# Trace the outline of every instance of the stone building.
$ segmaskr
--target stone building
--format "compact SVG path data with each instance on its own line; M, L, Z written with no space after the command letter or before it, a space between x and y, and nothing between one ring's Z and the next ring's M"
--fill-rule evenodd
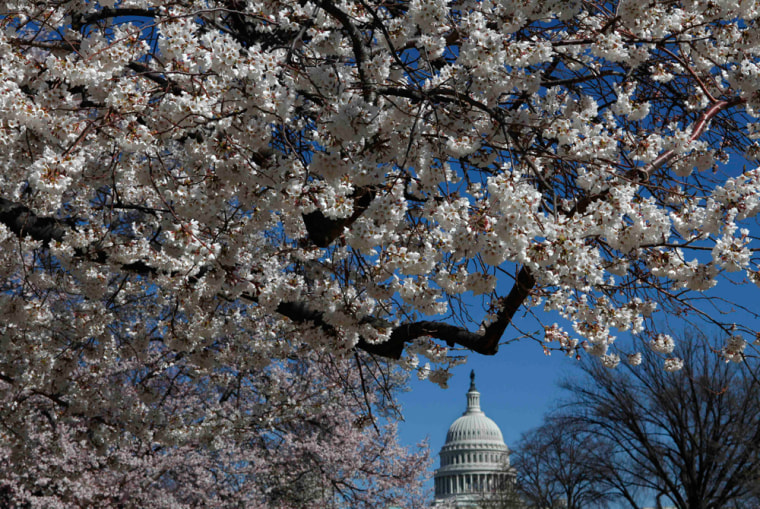
M494 421L487 417L480 407L480 394L475 387L474 372L470 373L471 382L467 395L467 406L464 414L453 422L449 428L445 443L440 452L440 467L434 472L435 506L471 508L476 507L491 494L503 492L514 484L514 474L509 467L509 448L505 445L501 431Z

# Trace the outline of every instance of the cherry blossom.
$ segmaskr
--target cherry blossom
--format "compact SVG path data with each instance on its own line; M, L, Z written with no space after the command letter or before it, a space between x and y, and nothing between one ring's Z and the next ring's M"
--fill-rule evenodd
M205 401L201 387L228 387L237 372L244 378L290 362L367 355L443 385L466 351L492 356L511 338L526 336L571 355L592 354L611 367L629 356L621 332L643 335L665 357L673 350L651 330L659 315L670 312L722 329L728 337L755 338L755 327L726 317L733 305L715 297L724 284L759 282L755 222L760 209L760 172L757 168L760 98L758 7L756 1L608 2L513 1L212 1L34 2L20 0L0 3L0 180L0 379L8 396L3 436L32 436L51 448L45 414L72 416L55 437L63 445L85 433L110 451L177 450L213 435L217 406L199 403L195 414L165 415L165 433L156 435L163 394L186 390ZM519 331L516 317L563 322ZM373 377L364 379L367 394L379 389Z
M320 358L309 352L302 360L272 364L257 373L226 369L200 378L199 371L214 364L213 355L225 355L221 349L208 356L191 354L192 362L164 357L166 353L153 350L150 371L140 370L138 361L99 363L98 377L86 376L84 368L75 371L76 380L51 380L58 393L47 393L4 380L0 453L6 459L0 467L0 501L15 507L27 503L34 507L120 507L124 505L147 507L203 507L236 504L251 507L299 508L313 505L374 508L397 504L416 508L424 499L423 479L429 463L426 449L412 450L398 445L391 394L365 388L368 381L387 377L382 390L395 392L403 380L368 359ZM79 401L74 399L75 390L81 391Z

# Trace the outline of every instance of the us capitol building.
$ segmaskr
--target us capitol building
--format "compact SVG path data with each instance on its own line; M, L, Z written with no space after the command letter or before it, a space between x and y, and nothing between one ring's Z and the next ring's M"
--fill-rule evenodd
M494 421L487 417L480 407L480 395L475 386L474 370L470 375L471 381L467 396L467 406L464 414L453 422L449 428L445 443L440 452L440 467L434 473L435 498L434 507L474 508L490 494L505 490L514 483L514 473L509 466L509 449L505 444L500 430Z

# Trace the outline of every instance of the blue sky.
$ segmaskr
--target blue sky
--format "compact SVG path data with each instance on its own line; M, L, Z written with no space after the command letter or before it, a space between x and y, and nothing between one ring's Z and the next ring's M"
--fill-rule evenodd
M517 441L522 433L540 424L544 413L550 409L561 393L556 383L575 372L576 361L557 352L547 357L540 346L533 341L526 340L502 346L496 356L470 355L467 364L454 368L454 375L449 381L449 389L443 389L428 381L411 380L411 390L401 396L405 421L400 427L401 440L407 444L413 444L428 437L432 453L436 455L443 444L448 426L465 411L470 369L475 369L477 387L481 395L481 409L499 425L508 446Z
M470 354L466 364L454 368L447 390L428 381L410 380L410 391L400 396L405 420L399 427L401 442L411 446L427 438L434 461L433 469L439 467L438 452L444 443L448 426L465 411L470 370L475 369L476 385L481 395L481 408L501 429L507 446L511 447L519 440L520 435L541 424L544 414L551 411L566 393L559 388L559 382L580 375L579 362L557 351L548 356L535 341L525 339L501 346L497 356ZM760 311L760 289L753 284L733 285L723 279L714 290L706 292L705 296L717 296L734 301L754 312ZM738 322L760 332L760 318L737 308L729 308L729 312L722 319ZM658 311L655 323L662 329L669 328L676 339L679 329L692 327L679 318ZM559 317L538 311L538 315L549 324L556 320L566 330L572 330L571 326ZM625 345L630 341L630 333L619 333L616 344ZM523 330L535 330L536 325L526 327L527 316L517 321ZM717 328L713 333L705 326L699 329L711 336L718 335ZM745 352L749 355L758 355L758 347L751 347ZM517 331L510 326L505 333L505 340ZM432 495L432 481L429 485ZM749 341L755 339L744 336Z

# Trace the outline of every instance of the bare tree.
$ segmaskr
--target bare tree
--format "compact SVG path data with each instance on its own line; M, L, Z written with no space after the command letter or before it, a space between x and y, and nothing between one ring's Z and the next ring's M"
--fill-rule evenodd
M515 468L507 463L504 463L503 468L508 475L501 478L501 482L492 490L484 491L477 502L478 509L524 509L526 505L521 491L517 485L515 475Z
M526 503L531 507L549 508L578 509L586 507L606 507L613 497L607 492L603 482L604 473L596 467L596 457L605 445L589 435L566 419L547 418L541 426L523 435L520 441L512 452L512 460L517 473L517 487Z
M757 506L760 465L760 383L752 371L753 366L729 364L719 350L711 348L707 341L699 342L688 340L673 352L683 359L683 370L676 372L664 372L654 361L658 354L649 349L643 353L644 363L610 371L596 364L584 363L584 380L564 383L574 394L572 402L565 410L576 426L582 427L605 447L605 453L597 456L599 470L604 473L609 490L623 496L633 508L639 507L633 495L636 489L649 490L658 501L682 509L704 509Z

